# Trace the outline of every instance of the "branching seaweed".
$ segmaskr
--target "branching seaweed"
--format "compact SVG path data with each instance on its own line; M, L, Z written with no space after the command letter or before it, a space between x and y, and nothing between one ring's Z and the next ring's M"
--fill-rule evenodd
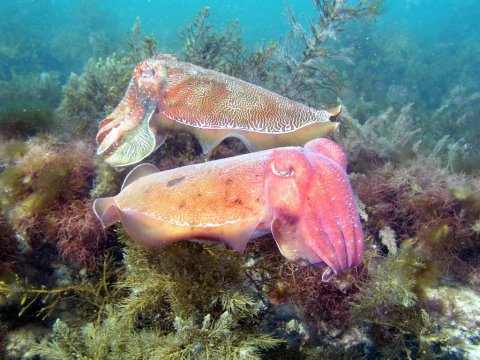
M238 76L242 72L241 67L243 56L243 46L240 37L240 29L236 20L226 26L221 32L216 32L215 26L208 24L208 19L210 12L209 7L203 7L194 19L193 24L187 23L184 29L180 29L180 36L184 43L182 59L200 66L227 73L234 76Z
M306 30L296 18L291 7L287 7L286 18L291 28L284 45L279 48L274 56L276 64L269 80L277 91L290 98L303 101L311 105L320 104L325 101L319 97L324 96L326 91L334 94L343 84L343 80L338 71L338 66L331 62L344 62L351 63L352 48L342 48L333 44L338 34L343 31L351 21L365 21L374 20L383 4L383 0L362 0L351 2L343 0L313 0L315 12L315 18L310 20L310 29Z
M421 306L420 300L424 297L424 286L430 275L426 270L429 261L426 255L414 247L414 241L409 241L402 244L401 250L397 256L389 256L378 261L370 271L370 278L357 297L352 313L355 318L371 325L370 335L387 358L411 358L413 349L422 353L427 351L425 338L428 334L433 332L433 326L428 313ZM387 339L387 332L394 338Z
M348 113L345 108L342 115L342 122L346 132L346 137L338 139L344 147L348 155L350 165L355 171L368 172L369 168L372 164L390 161L398 163L403 160L411 158L417 155L420 144L419 136L421 129L417 124L413 115L412 108L413 104L409 104L401 109L397 114L392 107L378 115L370 117L365 123L361 124Z
M189 359L234 358L259 359L261 351L273 347L281 341L259 330L254 317L259 311L258 304L243 284L240 257L222 246L204 246L189 242L176 244L157 250L141 248L119 233L126 245L126 279L117 285L128 295L116 303L102 306L108 314L102 323L90 323L78 329L71 327L60 321L55 324L53 337L49 342L45 341L38 346L38 353L48 359L60 359L69 354L79 359L83 357L121 359L141 358L146 359Z
M21 283L18 278L14 291L21 294L20 308L19 317L36 308L36 316L40 317L44 320L52 315L59 305L64 306L71 301L77 305L76 311L80 313L83 318L99 323L104 319L107 306L122 296L122 290L114 284L123 276L121 268L117 262L108 253L93 273L82 272L76 276L76 279L71 281L67 284L48 289L49 288L35 288Z
M141 22L138 16L132 29L130 38L128 41L129 53L129 57L131 57L131 62L136 63L144 59L149 57L153 57L157 52L157 42L154 36L144 34L141 28Z
M128 58L114 54L106 59L101 58L97 60L90 59L85 66L85 73L80 76L72 73L67 83L63 88L63 98L61 103L57 110L57 122L74 134L89 134L91 137L95 133L99 120L108 113L111 112L123 96L131 76L131 72L134 66Z

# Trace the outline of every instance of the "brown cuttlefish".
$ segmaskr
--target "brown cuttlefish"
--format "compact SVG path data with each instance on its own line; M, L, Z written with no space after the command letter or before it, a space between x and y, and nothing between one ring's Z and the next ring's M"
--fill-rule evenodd
M113 166L120 167L137 163L149 155L164 142L167 130L187 131L198 139L205 155L227 137L237 137L252 151L284 146L302 145L308 141L328 134L337 128L338 123L332 121L339 115L342 108L338 107L331 110L318 110L289 99L263 88L216 71L205 69L189 63L178 61L172 55L158 55L154 58L145 60L137 64L125 95L115 110L100 123L96 139L98 144L97 154L105 156L106 161Z
M322 278L325 282L332 276L360 263L363 254L364 238L361 224L346 169L346 158L342 148L330 140L322 138L310 141L303 147L282 147L209 162L186 166L161 172L154 165L142 164L134 168L126 178L119 194L113 197L95 199L94 212L106 228L120 221L130 237L142 246L156 248L184 240L219 242L242 253L250 240L271 232L284 258L296 264L326 268Z

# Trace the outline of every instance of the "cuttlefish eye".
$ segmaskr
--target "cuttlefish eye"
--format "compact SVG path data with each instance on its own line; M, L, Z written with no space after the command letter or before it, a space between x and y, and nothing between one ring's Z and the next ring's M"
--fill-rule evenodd
M271 163L270 167L272 171L272 173L278 176L283 177L289 177L294 175L294 171L291 167L287 170L277 170L275 167L274 163Z
M142 69L140 75L142 78L146 78L155 77L156 73L155 69Z

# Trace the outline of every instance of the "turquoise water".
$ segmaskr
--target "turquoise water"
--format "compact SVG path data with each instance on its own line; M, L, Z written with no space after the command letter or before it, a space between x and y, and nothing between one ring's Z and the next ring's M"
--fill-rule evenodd
M289 26L285 20L286 4L292 6L299 21L308 26L308 18L314 16L313 7L310 1L245 1L239 2L217 1L74 1L20 0L16 1L4 1L0 4L1 56L0 79L9 79L13 73L18 74L40 73L50 71L62 73L63 82L71 72L80 72L86 60L91 57L105 56L123 48L137 17L140 18L143 32L157 37L159 49L174 53L180 50L179 29L192 19L201 7L208 6L211 10L210 22L219 28L228 22L238 20L245 46L251 49L270 41L281 42L289 30ZM438 107L442 97L456 85L465 85L473 91L478 89L478 81L473 80L478 76L479 60L477 39L479 35L478 19L480 15L480 6L474 1L446 1L440 3L436 1L386 1L384 12L377 19L377 24L363 25L350 33L338 34L335 44L345 46L355 46L359 53L352 60L360 67L364 62L368 69L362 68L363 76L368 77L374 76L379 83L394 83L408 88L418 86L426 89L417 94L413 94L410 100L420 104L426 100L431 107ZM368 81L359 79L351 85L365 93ZM368 61L380 60L382 68L368 68ZM372 41L376 41L374 51L370 49ZM399 54L392 54L392 47L397 49ZM351 73L355 67L345 70ZM389 53L378 52L387 49Z

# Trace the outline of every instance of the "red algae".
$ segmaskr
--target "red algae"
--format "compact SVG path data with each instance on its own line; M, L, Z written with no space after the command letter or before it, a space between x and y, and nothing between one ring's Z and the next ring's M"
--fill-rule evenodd
M85 204L89 203L88 197L95 173L93 158L94 150L90 144L80 141L74 141L69 144L62 144L52 138L33 138L24 144L22 151L11 154L6 160L5 169L0 180L6 195L2 202L2 212L9 225L19 236L21 249L41 247L46 244L55 245L64 259L68 258L83 265L93 264L105 239L104 231L99 227L89 209Z
M54 240L57 248L62 258L72 260L80 264L91 267L95 264L106 244L106 235L91 210L92 205L92 201L88 199L76 200L72 203L49 213L47 219L49 226L49 232Z

